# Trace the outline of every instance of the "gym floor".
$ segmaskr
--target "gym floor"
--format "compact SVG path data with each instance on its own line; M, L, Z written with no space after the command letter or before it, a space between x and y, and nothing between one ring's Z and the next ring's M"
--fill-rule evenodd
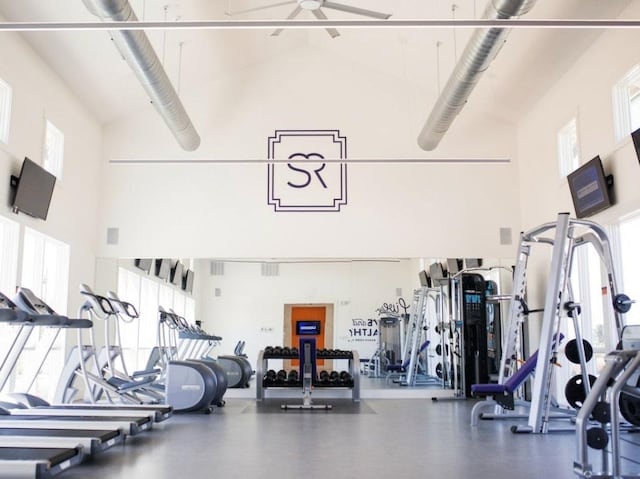
M537 479L544 477L556 479L575 478L572 468L576 447L573 433L538 435L512 434L509 429L513 421L482 421L475 429L469 426L472 401L433 401L422 399L363 399L359 405L346 400L332 400L335 406L333 411L280 411L281 400L270 399L261 404L252 399L230 398L224 407L207 416L202 414L176 415L148 434L132 438L122 447L117 447L86 464L63 473L60 479L87 478L98 479L131 478L176 479L233 478L343 478L347 477L388 478L399 477L502 478Z

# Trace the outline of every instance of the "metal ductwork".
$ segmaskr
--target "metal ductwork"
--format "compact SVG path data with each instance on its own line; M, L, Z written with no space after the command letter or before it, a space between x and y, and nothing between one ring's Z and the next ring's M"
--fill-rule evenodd
M439 97L418 137L418 145L425 150L430 151L436 148L458 114L463 108L480 77L495 57L506 40L509 29L495 28L480 28L475 30ZM490 0L483 14L483 19L508 19L521 16L529 12L537 0Z
M200 144L200 138L194 127L164 69L147 36L142 30L114 30L110 32L116 46L129 65L148 94L153 105L160 114L182 148L188 151L195 151ZM134 22L138 20L128 0L82 0L91 13L103 20L124 22L129 21Z

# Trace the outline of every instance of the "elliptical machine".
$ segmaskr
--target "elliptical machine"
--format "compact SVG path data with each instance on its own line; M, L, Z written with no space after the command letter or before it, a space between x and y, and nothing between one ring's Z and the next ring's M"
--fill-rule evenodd
M235 347L233 355L223 355L217 357L217 362L223 369L227 378L229 388L246 388L251 387L249 383L254 372L247 358L243 353L245 342L240 340Z

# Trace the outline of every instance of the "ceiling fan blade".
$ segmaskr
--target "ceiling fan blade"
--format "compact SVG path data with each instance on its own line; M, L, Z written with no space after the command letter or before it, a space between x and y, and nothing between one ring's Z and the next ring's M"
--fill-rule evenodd
M297 3L297 0L290 0L271 4L252 8L233 12L226 12L227 15L231 16L240 15L261 10L273 8L286 5L293 4Z
M316 10L311 10L314 16L319 20L328 20L328 19L324 13L319 9L314 9ZM340 36L340 33L334 28L326 28L326 30L332 38L337 38L335 37Z
M291 20L298 16L301 12L303 7L297 6L286 19L287 20ZM277 28L272 34L271 32L271 36L278 36L285 29L283 28Z
M362 15L383 20L387 20L392 15L360 8L338 3L331 2L325 0L321 6L324 7L345 12L355 14Z

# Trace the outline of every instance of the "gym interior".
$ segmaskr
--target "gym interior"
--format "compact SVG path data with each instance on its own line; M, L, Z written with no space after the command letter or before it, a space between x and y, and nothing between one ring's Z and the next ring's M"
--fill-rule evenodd
M0 478L214 477L406 477L427 476L507 478L640 477L640 287L635 269L640 262L640 57L633 47L640 39L640 4L631 0L458 0L454 2L413 0L263 0L93 0L54 2L0 0L0 197L0 425Z

